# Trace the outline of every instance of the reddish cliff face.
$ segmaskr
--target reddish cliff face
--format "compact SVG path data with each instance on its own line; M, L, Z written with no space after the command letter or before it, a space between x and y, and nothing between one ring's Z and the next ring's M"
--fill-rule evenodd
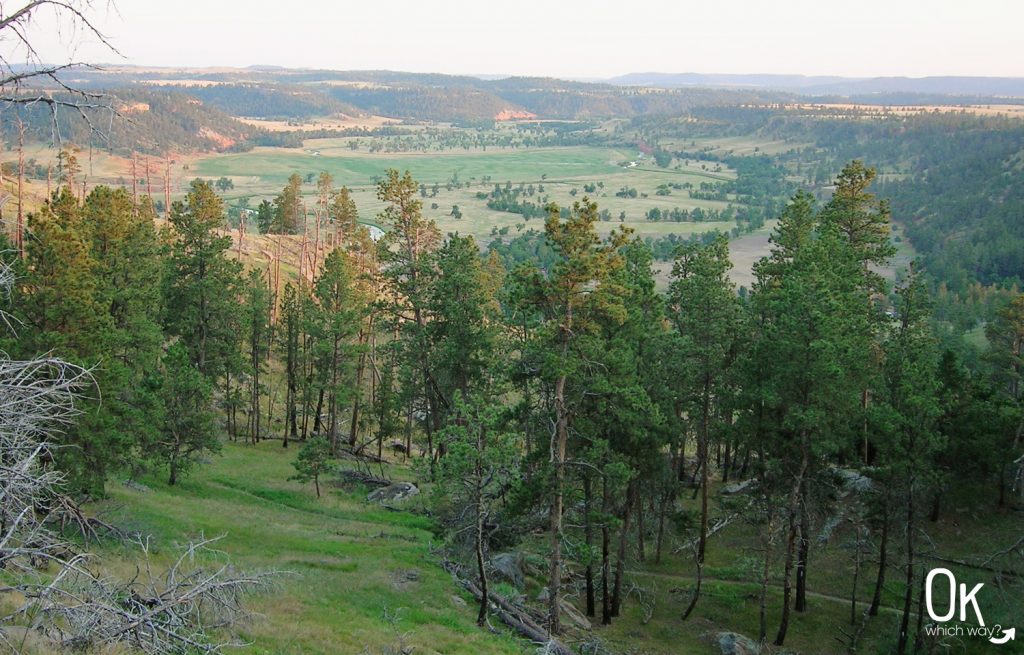
M236 142L236 140L222 134L204 126L199 131L199 135L215 144L218 150L224 150L233 146Z
M527 111L519 110L505 109L498 113L494 118L498 121L502 121L526 119L533 119L537 118L537 115Z
M117 109L118 112L123 115L128 114L135 114L148 112L150 109L149 103L141 102L134 102L130 103L125 103L120 105Z

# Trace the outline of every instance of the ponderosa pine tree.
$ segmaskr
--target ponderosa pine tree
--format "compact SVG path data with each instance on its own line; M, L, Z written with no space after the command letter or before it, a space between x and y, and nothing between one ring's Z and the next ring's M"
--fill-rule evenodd
M273 233L274 229L275 209L273 203L265 199L257 206L256 213L256 222L259 229L262 234L269 234Z
M398 331L401 345L401 384L409 401L419 405L423 417L422 424L427 440L427 455L433 463L434 455L433 435L438 425L438 400L431 381L429 344L427 340L428 302L430 285L435 273L433 259L442 238L434 222L422 218L422 203L416 197L418 186L408 172L401 176L397 170L389 169L385 178L378 186L378 197L387 207L378 217L386 227L386 232L377 245L383 283L383 293L390 299L387 311L391 324Z
M333 228L333 245L337 248L352 238L357 226L358 212L355 201L351 196L351 192L345 185L331 193L326 211Z
M758 279L752 302L762 324L754 348L754 360L772 364L760 383L767 428L762 431L766 461L761 465L780 472L788 486L785 514L787 534L783 587L783 612L775 643L782 646L788 627L792 597L792 576L795 568L798 591L805 588L807 563L810 546L809 504L811 480L830 456L841 451L850 427L846 418L860 406L861 377L856 374L872 344L866 308L868 297L863 288L861 261L833 224L814 224L808 220L809 204L803 196L797 196L784 213L772 241L779 244L756 268Z
M888 200L878 200L868 190L877 174L875 169L866 167L856 159L843 168L836 180L834 194L818 215L821 223L834 225L861 264L863 289L867 295L865 308L872 333L877 337L883 328L886 318L873 301L872 295L885 293L886 280L871 267L884 266L897 251L890 238L891 216ZM862 455L865 466L871 464L871 446L865 413L870 401L872 383L870 378L879 375L881 357L877 347L863 354L868 365L861 370L864 375L861 394Z
M276 333L279 350L283 356L285 371L286 395L285 402L285 422L282 446L287 448L290 440L299 439L298 420L298 408L301 373L300 348L299 350L302 315L302 305L295 285L288 283L284 288L281 310L281 316Z
M162 400L163 413L157 450L159 456L169 471L169 484L174 485L182 474L186 473L202 454L219 452L220 446L212 404L211 384L193 362L187 348L181 344L173 344L168 349L163 359L158 384L159 394Z
M543 321L536 331L532 347L539 350L536 359L541 365L540 376L551 388L554 415L550 443L551 478L549 511L550 565L548 585L548 632L553 635L560 631L562 559L562 528L565 486L565 473L572 409L570 405L573 392L569 387L579 381L584 363L576 349L579 337L600 330L599 318L623 321L625 317L618 286L611 283L613 273L624 264L618 250L624 243L621 235L603 244L594 229L599 217L596 204L586 198L581 202L576 202L563 222L558 206L550 205L544 232L558 259L546 276L538 273L529 276L528 284L533 287L525 297L530 305L541 313Z
M890 496L902 497L906 564L902 612L896 651L900 655L906 652L910 638L910 620L912 603L918 591L920 578L915 576L917 531L921 502L933 489L936 468L935 460L942 447L942 439L936 425L940 416L937 342L931 331L930 300L919 274L912 270L907 283L897 290L899 323L887 333L883 346L885 355L882 383L876 404L872 408L874 432L879 435L881 481L891 489Z
M302 178L297 174L292 174L289 178L287 184L273 201L274 209L273 219L265 233L280 234L295 234L301 232L305 222L305 218L302 194Z
M352 263L348 255L336 248L327 257L319 276L314 284L313 295L316 305L315 313L311 318L314 343L313 360L317 369L316 378L327 404L327 433L332 453L337 455L339 446L341 411L354 394L353 381L355 364L360 347L355 340L368 308L368 300L356 286Z
M315 487L317 499L321 497L319 478L332 470L336 459L328 439L322 436L316 436L307 440L300 450L293 465L297 473L287 479L302 482L312 481Z
M680 381L685 390L681 393L682 407L695 423L697 439L697 456L700 473L701 505L699 534L695 557L698 571L696 590L683 618L687 618L695 606L699 597L706 546L709 514L708 498L710 478L712 435L723 435L722 417L730 412L723 410L727 376L735 356L734 344L739 327L740 307L734 286L727 276L731 265L726 237L720 236L708 245L684 244L676 252L669 295L669 315L680 337L681 352L676 355L682 359L686 378Z
M503 270L485 270L474 238L451 235L436 254L437 272L428 291L428 310L431 320L426 326L426 338L430 345L430 382L438 402L437 409L439 420L446 421L446 417L453 407L457 396L464 396L489 373L491 366L497 357L498 319L497 291L501 284Z
M985 333L991 345L985 359L991 368L993 383L1001 396L1008 405L1011 425L1001 442L1000 451L1004 453L999 464L999 507L1005 506L1007 489L1012 479L1017 477L1019 488L1024 489L1024 293L1013 299L997 313L995 319L986 326Z
M28 242L24 275L16 289L19 310L16 318L28 328L16 343L16 354L31 357L50 351L93 370L96 383L95 405L63 434L68 448L59 449L58 465L69 473L72 489L100 494L109 469L131 462L133 469L144 468L147 445L154 438L153 417L160 403L141 381L154 369L160 353L161 333L153 318L159 315L159 249L148 205L136 211L127 192L96 186L82 204L68 188L60 189L41 211L28 217L32 238Z
M270 310L270 294L265 273L257 269L251 269L244 283L243 290L243 306L244 318L242 322L244 330L247 353L246 366L249 382L248 437L253 445L257 444L262 437L262 375L269 349L271 339Z
M438 464L434 497L438 507L443 508L443 523L454 541L461 535L467 535L475 563L481 596L477 620L478 625L485 626L490 600L487 571L489 559L489 541L493 527L493 515L516 478L518 453L514 436L508 432L501 410L491 390L478 389L465 396L455 396L448 422L438 436L447 446L447 452Z
M240 356L237 303L241 281L241 264L228 256L232 238L218 233L225 225L224 204L207 181L194 180L184 201L173 203L169 221L172 227L169 237L170 247L164 281L164 325L169 334L180 337L190 354L191 360L206 377L216 380Z

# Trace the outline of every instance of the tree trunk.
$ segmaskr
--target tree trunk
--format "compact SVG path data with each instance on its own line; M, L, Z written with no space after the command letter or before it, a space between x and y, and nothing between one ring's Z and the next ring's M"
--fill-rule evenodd
M770 575L770 568L773 537L773 517L771 513L773 510L769 509L769 514L764 529L762 540L764 552L759 599L759 638L758 643L763 645L767 638L767 598ZM772 499L768 498L769 505Z
M607 485L607 480L604 480L603 487L602 512L603 516L602 525L602 625L611 625L610 582L610 530L608 521L609 501L609 495Z
M887 556L889 532L888 497L887 494L883 502L882 530L879 547L879 554L878 573L874 590L872 601L868 611L869 616L877 616L879 611L883 587L885 580L885 572L887 564Z
M626 552L630 527L632 508L636 501L636 491L637 483L634 479L628 483L626 504L624 508L623 521L620 531L612 600L611 616L616 617L620 615L622 596L622 585L624 577L626 560Z
M806 611L806 591L807 567L810 544L809 523L809 518L807 510L807 485L805 479L801 485L800 491L799 514L799 527L798 550L796 572L796 594L794 610L798 612Z
M661 502L658 514L658 526L656 542L655 564L661 564L661 557L665 522L667 507L672 496L670 491L667 489L661 493Z
M636 503L637 529L637 537L638 559L639 562L645 562L645 553L644 514L643 503L639 498L640 493L638 489L637 493L638 499Z
M685 621L690 615L697 605L699 599L702 586L703 572L703 562L698 562L697 567L697 577L694 592L688 605L682 615L681 619Z
M482 491L479 486L483 476L479 466L479 460L480 454L477 454L477 469L476 473L477 481L476 497L475 501L476 507L476 521L475 548L481 594L479 611L477 619L478 626L484 626L486 622L489 599L484 550L485 544L484 530L485 516L482 505Z
M586 615L591 618L596 615L593 562L589 555L593 545L592 504L592 482L590 474L585 474L583 478L584 490L584 510L585 514L584 521L585 541L588 552L588 557L585 571L586 601Z
M358 421L362 397L361 390L362 380L365 368L366 356L366 351L360 353L356 370L356 376L354 386L355 391L352 412L349 437L348 442L350 447L354 448L356 446L358 434ZM360 346L364 345L366 337L365 332L360 334L359 341Z
M551 636L558 634L560 627L560 607L559 602L561 575L561 540L564 482L564 464L566 455L568 432L568 414L565 397L566 376L560 376L556 382L555 392L556 425L552 452L554 471L554 488L549 514L549 524L551 553L549 579L548 631ZM567 350L567 343L563 349L563 355Z
M724 484L728 483L733 454L731 448L730 441L726 440L724 448L724 452L722 470L722 483Z
M854 567L851 594L850 625L856 625L857 621L856 611L858 584L861 569L862 559L862 547L863 541L861 529L857 525L856 532L857 530L854 555Z
M317 401L315 408L313 427L313 434L322 435L324 428L322 417L324 406L325 391L321 388L318 392Z
M784 568L783 589L783 605L779 628L774 642L775 646L783 646L789 624L792 594L792 576L796 546L798 526L798 511L800 492L804 474L808 465L808 457L805 449L804 450L799 471L796 477L791 491L787 510L788 534L786 544L786 555Z
M169 472L169 480L168 484L171 486L175 485L177 480L178 466L178 453L173 451L170 459Z
M907 517L906 536L907 560L904 600L899 632L899 637L897 647L897 655L905 655L908 638L909 621L914 591L914 529L914 503L913 478L909 482L907 494Z

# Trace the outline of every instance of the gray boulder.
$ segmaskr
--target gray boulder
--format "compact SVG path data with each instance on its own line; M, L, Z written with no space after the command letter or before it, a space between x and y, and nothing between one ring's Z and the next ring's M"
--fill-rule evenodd
M397 482L387 486L376 489L367 495L367 500L380 503L394 502L398 502L419 494L419 489L411 483L407 482Z
M732 632L723 632L716 635L718 644L721 650L722 655L758 655L760 652L760 648L756 642L742 635Z
M752 478L747 480L731 484L725 487L720 492L725 495L732 495L745 492L756 487L758 481L754 478Z
M517 588L522 589L525 583L524 564L525 566L525 557L523 553L519 551L512 551L501 553L491 558L490 564L496 573L513 584Z

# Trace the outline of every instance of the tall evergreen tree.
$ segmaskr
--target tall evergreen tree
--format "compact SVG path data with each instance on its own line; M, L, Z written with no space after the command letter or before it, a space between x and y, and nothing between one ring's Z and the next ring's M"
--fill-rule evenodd
M783 583L783 613L775 643L782 646L788 629L794 568L797 582L797 610L804 609L808 555L810 548L810 503L812 478L820 471L822 462L842 449L851 429L847 417L858 410L865 353L872 347L860 259L833 224L818 224L814 231L807 231L806 224L807 199L798 196L784 213L772 241L782 242L785 234L809 233L806 238L788 239L798 246L779 245L757 265L758 281L752 300L755 312L762 316L754 360L771 364L759 383L761 410L770 427L762 431L766 461L762 465L779 471L789 486L786 510L787 539Z
M728 414L723 401L726 394L727 375L735 356L734 343L739 326L740 308L734 287L727 274L731 266L727 242L723 235L708 245L686 244L677 251L672 273L670 292L670 315L681 338L681 351L678 355L682 360L686 378L681 381L685 388L682 398L686 413L696 422L698 468L701 473L701 516L696 558L698 573L697 590L683 618L693 610L698 598L706 548L709 515L708 492L710 477L712 436L724 434L723 417Z
M354 341L367 310L368 302L355 285L353 269L349 256L339 250L333 250L326 259L320 275L314 285L313 293L316 303L316 313L314 317L314 359L317 369L318 387L322 389L327 403L327 433L333 454L338 454L341 413L354 394L353 383L355 362L359 347Z
M249 380L248 437L254 445L262 438L262 375L270 344L270 296L267 281L264 273L257 269L251 269L245 281L243 301L244 315L243 323L247 352L246 370Z
M1013 477L1017 477L1020 488L1024 489L1024 293L1012 299L1008 304L996 313L995 319L986 325L985 332L990 344L986 359L991 369L993 383L1009 408L1010 420L1006 435L1000 441L1000 452L1005 453L999 465L999 506L1006 505L1006 491Z
M576 202L564 222L557 206L550 206L544 232L556 254L556 262L545 277L537 272L526 279L531 288L526 298L543 315L543 322L537 330L533 345L537 350L536 361L541 365L540 376L551 388L554 417L550 445L551 481L549 511L550 565L548 585L548 632L555 635L560 631L563 521L566 465L572 409L573 386L579 381L584 362L576 348L581 337L600 330L599 318L624 321L625 314L620 295L621 288L612 282L612 273L623 265L618 250L624 243L624 235L615 236L609 243L602 243L594 228L599 218L597 205L585 198L582 202Z
M234 368L240 352L237 304L241 282L241 264L228 256L232 237L218 233L225 225L224 204L207 181L194 180L184 201L173 203L169 221L172 227L169 237L170 247L164 281L164 325L169 333L180 337L190 354L191 361L210 379L216 379L228 369Z
M220 448L212 406L211 384L191 360L187 348L180 344L174 344L168 350L164 358L158 385L163 407L163 416L159 427L160 435L157 445L157 454L168 467L170 485L176 484L181 475L187 472L205 452L219 452Z
M265 233L282 234L295 234L301 232L305 222L305 218L302 194L302 178L296 173L290 176L286 185L273 201L274 209L273 220Z
M484 267L474 238L452 235L437 252L437 273L428 292L428 310L432 320L426 325L426 338L430 346L430 381L437 401L441 421L452 408L457 395L464 395L487 374L495 357L498 333L496 292L501 283L501 271L488 271Z
M384 285L384 293L389 299L388 314L401 339L402 385L410 401L418 403L423 417L422 424L427 440L427 455L433 462L434 452L433 435L439 425L438 397L431 381L429 345L426 330L428 319L428 294L434 273L434 256L441 240L440 234L434 222L422 218L422 203L416 197L418 187L409 173L402 175L391 168L378 188L378 198L387 205L379 217L388 230L378 244L378 253Z

